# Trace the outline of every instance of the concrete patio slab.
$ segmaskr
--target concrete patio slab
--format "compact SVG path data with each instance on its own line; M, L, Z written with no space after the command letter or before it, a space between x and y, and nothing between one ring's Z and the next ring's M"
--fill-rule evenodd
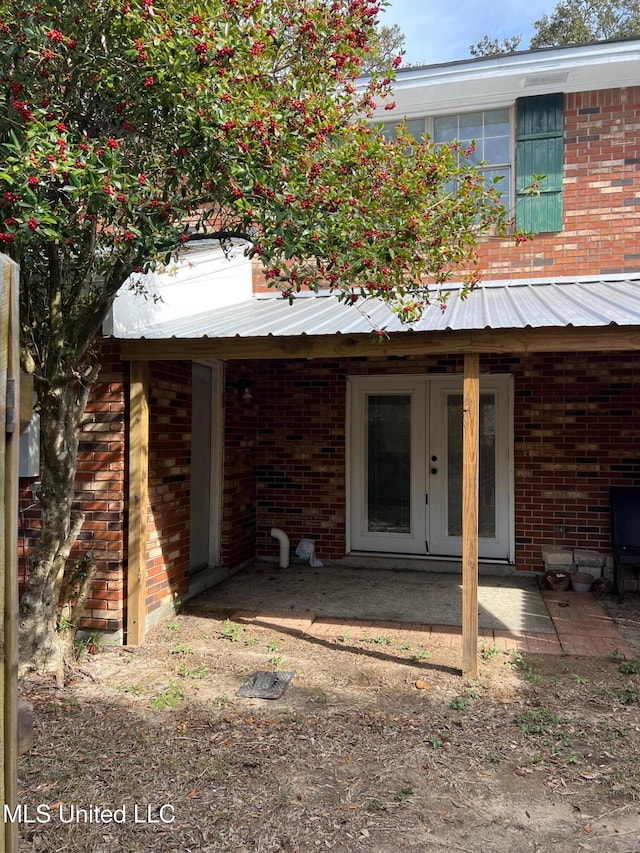
M388 634L403 642L419 639L453 647L461 645L462 592L460 575L425 571L353 568L335 565L317 568L302 564L280 569L270 564L258 563L243 570L190 602L191 608L225 614L238 621L277 626L291 633L328 639L343 635ZM478 595L479 643L531 654L565 654L605 657L616 651L630 659L635 655L612 621L591 593L560 592L541 590L535 576L480 576Z

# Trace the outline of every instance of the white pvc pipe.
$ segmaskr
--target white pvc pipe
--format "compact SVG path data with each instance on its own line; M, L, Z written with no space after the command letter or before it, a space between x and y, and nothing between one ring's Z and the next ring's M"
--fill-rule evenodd
M289 537L287 535L283 530L275 527L271 529L271 536L277 539L280 544L280 560L279 564L280 568L287 568L289 565L290 543Z

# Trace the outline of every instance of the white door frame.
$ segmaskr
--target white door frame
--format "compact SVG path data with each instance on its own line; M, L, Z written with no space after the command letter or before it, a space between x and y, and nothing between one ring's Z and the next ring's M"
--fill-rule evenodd
M366 444L364 434L365 395L378 393L411 394L426 416L422 418L422 426L416 413L412 413L412 425L416 431L412 438L412 448L418 468L410 491L416 509L411 527L420 525L420 508L425 499L423 492L431 495L428 467L430 463L429 433L433 425L431 398L435 399L436 391L444 389L462 392L462 374L401 374L392 376L348 376L347 387L346 472L347 504L345 537L346 552L391 553L440 557L459 558L460 554L436 554L431 546L427 552L423 542L420 549L416 534L372 536L369 547L365 544L368 536L362 527L366 524L365 498ZM513 448L513 377L508 374L483 374L480 379L481 391L496 390L499 402L504 404L502 424L496 439L502 459L499 476L502 487L503 503L498 521L503 543L501 557L489 556L485 559L506 559L513 563L515 547ZM431 518L423 527L429 540ZM425 521L429 507L424 508Z

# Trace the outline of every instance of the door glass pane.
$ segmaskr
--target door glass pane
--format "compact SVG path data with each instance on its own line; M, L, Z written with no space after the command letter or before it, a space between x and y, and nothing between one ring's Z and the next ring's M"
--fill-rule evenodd
M410 499L411 395L367 395L367 528L369 532L411 533Z
M496 416L495 395L490 393L480 395L479 477L479 537L495 538L496 532L495 503L496 481ZM458 537L462 535L462 498L463 420L462 409L463 399L461 394L452 394L447 396L446 424L447 428L447 535Z

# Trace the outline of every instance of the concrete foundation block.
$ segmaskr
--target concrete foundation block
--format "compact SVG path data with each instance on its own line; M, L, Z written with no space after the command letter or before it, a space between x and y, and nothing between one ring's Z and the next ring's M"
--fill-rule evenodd
M542 548L542 559L545 564L549 564L549 568L568 567L572 565L574 561L573 552L569 550L564 550L552 548Z
M594 568L601 569L605 563L606 555L593 551L574 549L573 554L573 563L581 568Z

